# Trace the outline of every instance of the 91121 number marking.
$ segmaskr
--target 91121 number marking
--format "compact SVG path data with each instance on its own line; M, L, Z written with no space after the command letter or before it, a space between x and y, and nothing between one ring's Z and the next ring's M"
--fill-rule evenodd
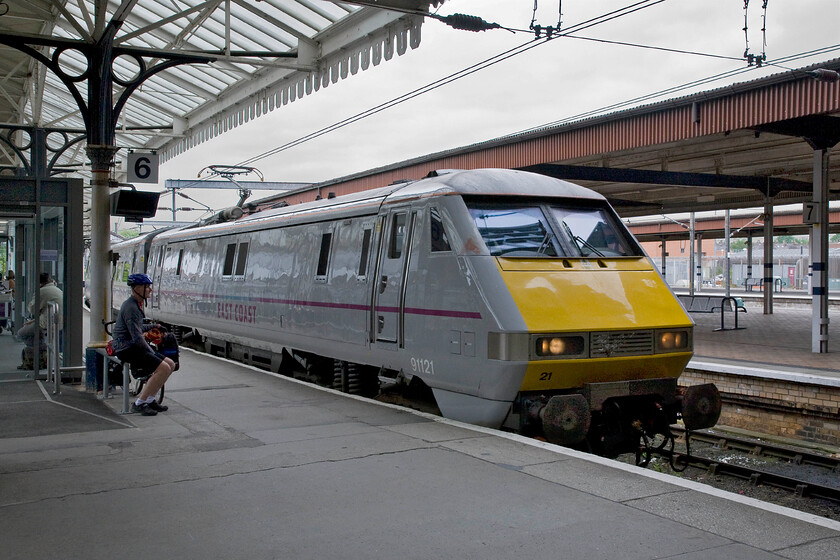
M432 360L412 357L411 360L411 366L413 371L419 373L425 374L434 375L434 364Z

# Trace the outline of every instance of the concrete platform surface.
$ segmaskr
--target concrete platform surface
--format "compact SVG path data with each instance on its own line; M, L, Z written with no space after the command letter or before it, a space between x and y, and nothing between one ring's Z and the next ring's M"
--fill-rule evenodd
M107 403L112 415L96 413L106 428L75 427L73 418L55 419L64 429L38 431L26 437L0 423L0 557L7 559L154 557L186 559L270 559L473 558L487 560L515 558L737 560L840 558L840 523L734 495L689 482L535 441L358 399L187 350L167 389L168 412L152 417L112 414L121 407L120 394ZM0 383L4 395L13 384L21 399L44 398L52 408L66 408L46 391L31 392L37 380ZM90 404L101 405L92 394L65 387Z

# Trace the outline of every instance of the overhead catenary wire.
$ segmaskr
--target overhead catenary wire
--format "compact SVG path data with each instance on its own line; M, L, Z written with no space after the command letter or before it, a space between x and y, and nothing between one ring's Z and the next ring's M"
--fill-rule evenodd
M729 60L742 62L743 58L723 55L678 49L649 45L639 44L584 36L568 34L563 36L569 38L610 44L668 52L679 54L684 54Z
M664 2L666 0L642 0L629 5L592 18L571 26L553 37L536 38L451 74L431 83L349 117L338 122L291 141L243 161L238 165L247 165L316 138L397 105L481 70L520 54L556 38L589 28Z
M318 130L281 145L243 161L238 165L245 165L258 161L322 136L409 100L466 76L561 37L591 40L617 45L650 49L738 61L744 59L735 57L660 47L589 38L572 34L660 3L666 0L643 0L573 25L551 38L537 38L517 46L428 84ZM511 134L515 135L564 124L613 111L659 97L728 78L756 69L756 66L747 66L706 77L596 109ZM796 54L766 62L766 66L776 66L790 71L784 64L800 59L830 52L840 49L840 45L834 45Z

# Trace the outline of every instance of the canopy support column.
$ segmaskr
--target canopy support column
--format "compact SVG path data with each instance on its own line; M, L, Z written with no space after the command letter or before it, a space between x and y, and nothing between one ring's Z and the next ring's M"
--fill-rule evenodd
M813 183L813 199L817 212L817 221L812 225L811 246L811 258L813 270L812 285L812 353L827 353L829 336L828 295L828 231L829 219L828 174L829 153L827 148L814 150Z
M773 294L774 286L773 263L773 211L772 198L769 196L765 196L764 213L764 241L763 284L762 288L763 290L764 314L773 314Z
M689 252L689 265L688 274L689 292L692 297L695 293L695 261L694 248L696 228L695 218L695 214L693 211L690 215L689 238L688 248Z

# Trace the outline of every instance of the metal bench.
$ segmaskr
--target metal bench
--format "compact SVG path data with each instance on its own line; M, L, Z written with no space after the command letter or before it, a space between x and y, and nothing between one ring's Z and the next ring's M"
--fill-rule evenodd
M745 278L745 288L747 292L752 292L754 287L762 288L763 282L763 278L750 278Z
M745 288L747 292L752 292L754 287L757 287L760 291L764 291L765 282L765 278L747 278L745 281ZM783 290L784 283L782 279L778 277L773 279L773 291L780 294Z
M679 297L684 306L689 313L713 313L719 311L721 316L721 324L720 328L716 328L715 331L730 330L740 330L746 328L738 326L738 314L747 312L742 299L737 297L729 296L707 295L680 295ZM725 327L725 312L734 312L734 327Z

